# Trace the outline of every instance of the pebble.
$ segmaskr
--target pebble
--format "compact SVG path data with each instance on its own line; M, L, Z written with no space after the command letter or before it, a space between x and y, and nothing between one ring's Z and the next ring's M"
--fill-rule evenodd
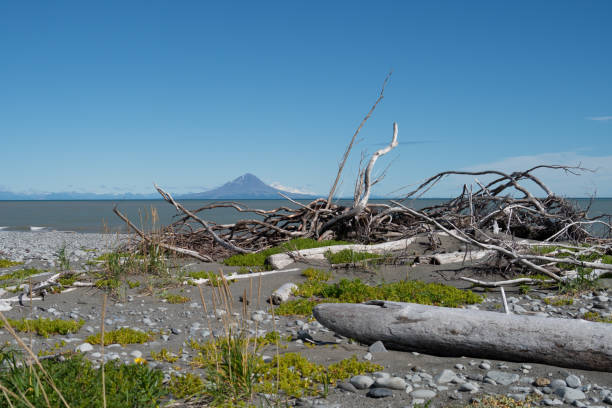
M568 387L560 387L554 390L555 394L561 398L565 401L570 401L584 399L586 398L585 394L582 391Z
M387 388L371 388L366 395L367 397L374 398L380 398L393 397L393 391Z
M368 351L371 353L376 353L387 352L387 350L382 342L383 341L376 341L376 342L369 346Z
M358 376L353 376L350 380L350 382L355 388L360 389L364 389L368 388L372 385L374 384L374 379L368 376L362 375L356 375Z
M78 352L85 353L90 351L93 350L94 347L89 343L83 343L81 344L75 348L75 351Z
M567 384L564 380L560 379L554 379L550 384L550 388L554 389L552 390L559 388L563 388L567 386Z
M404 379L397 377L387 377L385 378L377 378L375 381L374 386L377 387L387 388L395 390L405 390L407 385Z
M418 389L412 392L411 391L410 396L414 398L425 399L431 399L435 397L437 393L431 390L423 389Z
M581 386L582 385L581 382L580 378L574 375L570 375L566 377L565 381L568 387L573 388L577 388Z
M134 351L130 352L130 356L134 358L141 358L142 356L142 352L138 350L132 350Z
M477 392L478 390L478 386L472 383L468 382L461 384L458 389L459 391L464 392Z
M455 372L449 369L446 369L434 377L435 382L439 384L443 384L451 382L455 377L456 376Z
M491 370L487 373L486 377L492 379L497 383L506 386L518 381L520 377L518 374L504 372L502 371Z
M352 393L356 393L358 391L356 387L352 384L349 382L340 382L336 387L344 391Z
M538 377L533 384L539 387L544 387L550 385L551 381L549 379L542 377Z

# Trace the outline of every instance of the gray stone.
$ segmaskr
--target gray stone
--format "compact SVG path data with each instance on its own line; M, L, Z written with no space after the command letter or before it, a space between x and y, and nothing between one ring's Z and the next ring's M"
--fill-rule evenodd
M383 341L376 341L376 342L369 346L368 351L372 353L388 352L387 351L387 350L382 342Z
M364 389L368 388L372 385L374 384L374 379L368 376L362 375L358 375L351 378L350 382L355 388L360 389Z
M575 375L570 375L566 377L565 381L568 387L573 388L577 388L581 386L582 385L581 382L580 378Z
M486 370L488 370L492 367L491 366L489 363L483 362L479 365L479 368Z
M393 397L393 393L392 390L385 388L371 388L366 395L367 397L374 398L380 398Z
M455 372L449 369L446 369L434 377L435 382L439 384L443 384L451 382L456 375Z
M367 353L363 356L363 358L364 360L371 361L373 357L371 353L369 352Z
M142 356L142 352L138 350L132 350L134 351L130 352L130 356L134 357L135 358L141 358Z
M81 344L75 348L75 351L78 352L85 353L90 351L93 350L93 346L89 343L83 343Z
M552 406L563 405L563 403L561 400L554 398L556 399L548 399L548 398L542 400L542 403L547 406Z
M520 393L508 393L507 396L517 401L525 401L526 397L526 394Z
M568 387L559 387L554 391L556 395L563 399L564 401L569 402L576 400L585 399L586 397L582 391Z
M564 380L558 379L554 379L550 384L550 386L553 390L558 388L562 388L567 386L567 384Z
M436 392L432 391L433 390L422 389L418 389L416 390L411 392L410 395L413 398L425 399L425 400L434 398L436 396Z
M477 385L469 382L468 382L461 384L458 389L459 391L464 392L477 392L479 388L478 387Z
M376 387L387 388L395 390L405 390L407 385L404 379L397 377L389 377L385 378L376 378L374 385Z
M518 374L504 372L502 371L492 370L488 371L486 377L492 379L497 383L506 386L518 381L520 377Z
M347 392L355 393L357 392L357 388L352 384L349 382L340 382L339 384L338 382L337 388Z

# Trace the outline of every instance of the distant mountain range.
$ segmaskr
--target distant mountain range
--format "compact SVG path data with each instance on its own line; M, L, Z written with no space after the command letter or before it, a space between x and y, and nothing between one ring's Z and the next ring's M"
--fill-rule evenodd
M228 199L282 199L281 193L294 199L303 199L314 198L313 195L294 193L281 190L270 186L266 184L257 177L249 172L231 181L226 183L220 187L208 191L196 193L180 194L173 195L178 199L211 199L215 200ZM116 200L161 199L160 195L156 193L146 194L105 194L89 193L67 192L45 193L15 193L7 191L0 191L0 200Z

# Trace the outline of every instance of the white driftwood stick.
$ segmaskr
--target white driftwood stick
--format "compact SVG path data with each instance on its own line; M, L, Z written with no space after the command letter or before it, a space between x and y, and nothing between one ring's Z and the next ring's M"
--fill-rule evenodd
M508 286L522 284L531 284L550 283L554 283L555 281L551 279L547 280L540 280L529 278L519 278L510 280L500 281L484 281L466 277L460 277L460 279L470 282L477 286L484 287L495 287Z
M352 244L331 246L293 251L272 255L267 258L267 263L275 269L281 269L291 264L300 259L307 260L321 260L323 255L327 252L336 253L346 249L350 249L356 252L368 252L376 254L383 254L395 251L404 250L417 239L413 237L411 238L371 245Z
M500 290L501 292L504 309L504 310L506 314L510 314L510 312L508 306L504 288L502 287L504 286L500 286Z
M491 257L497 254L497 252L492 250L481 250L477 251L467 251L437 254L432 256L430 262L433 264L442 265L447 264L467 261L467 262L479 260L484 258Z
M293 290L297 289L297 285L293 283L289 282L282 285L272 293L271 298L271 302L275 305L279 305L284 302L288 300L291 295Z
M262 277L275 274L282 273L298 271L300 268L290 268L290 269L270 271L266 272L260 272L244 274L236 274L225 276L225 279L229 281L230 280L244 279L262 276ZM200 279L194 279L189 281L199 284L204 284L209 282L210 279L202 278ZM184 281L183 284L188 284L188 281Z
M343 336L355 339L365 344L371 344L380 339L388 349L414 351L443 356L467 356L519 362L535 362L565 367L599 371L612 372L612 325L582 320L520 315L467 309L449 308L397 302L375 301L366 304L319 304L314 309L314 317L325 327Z

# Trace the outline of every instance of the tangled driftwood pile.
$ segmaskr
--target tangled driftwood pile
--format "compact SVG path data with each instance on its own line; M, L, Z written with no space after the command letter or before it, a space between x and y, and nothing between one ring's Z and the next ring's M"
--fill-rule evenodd
M540 165L524 171L509 173L493 170L474 172L445 171L429 178L399 201L391 201L387 204L369 202L372 187L384 177L372 177L372 171L377 160L398 146L398 127L394 122L392 137L388 145L374 153L358 175L351 205L341 205L333 199L345 164L359 132L384 95L384 84L381 93L353 136L345 152L334 182L327 198L319 198L307 203L301 203L286 197L289 205L271 210L250 209L237 202L217 202L191 211L173 198L171 194L156 186L161 196L181 214L179 219L156 234L146 234L138 229L115 207L115 212L145 241L155 242L167 249L206 261L217 260L236 253L252 253L298 237L311 238L321 241L329 239L345 239L364 244L373 244L409 238L421 233L430 234L432 247L436 245L433 233L444 231L465 244L467 249L473 248L496 252L511 264L549 275L552 279L560 280L554 265L561 262L592 268L597 264L579 259L586 252L604 255L611 252L609 243L610 227L601 217L588 218L588 211L555 194L533 173L537 170L545 168L577 174L585 168L555 165ZM451 175L474 176L474 183L469 187L465 185L460 195L444 203L417 211L410 208L410 200L421 197L443 178ZM556 258L554 253L546 256L531 253L525 249L531 246L526 239L541 241L588 242L592 245L575 256ZM206 211L221 207L230 208L249 216L233 224L219 224L206 220ZM597 223L606 233L597 237L592 234L590 227ZM525 185L537 186L537 191L531 192ZM476 177L492 179L484 184ZM602 269L611 269L610 265L603 265Z

